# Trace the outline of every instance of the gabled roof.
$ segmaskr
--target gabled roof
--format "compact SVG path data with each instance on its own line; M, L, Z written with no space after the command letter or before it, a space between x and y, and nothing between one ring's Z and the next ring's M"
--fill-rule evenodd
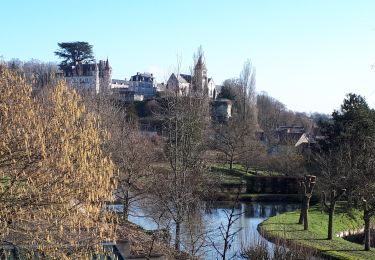
M192 79L192 76L191 75L183 74L179 74L178 81L181 83L191 83Z

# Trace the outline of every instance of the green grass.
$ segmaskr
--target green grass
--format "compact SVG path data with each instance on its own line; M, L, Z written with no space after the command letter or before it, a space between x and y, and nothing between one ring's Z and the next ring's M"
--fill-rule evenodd
M364 246L356 243L352 243L336 236L340 231L346 231L352 229L358 229L363 227L362 213L357 210L350 210L349 213L345 213L346 209L343 203L338 204L334 218L334 236L333 240L327 240L328 214L321 212L319 205L311 207L309 214L309 231L303 231L303 225L296 224L299 218L299 211L285 213L271 218L263 222L260 226L266 237L275 239L280 238L284 239L305 247L316 249L324 254L331 256L338 259L375 259L375 251L364 251Z
M214 164L216 165L211 166L211 172L215 174L220 175L221 182L227 184L241 184L242 179L246 176L251 176L251 174L246 174L245 170L240 166L238 165L234 165L232 170L229 167L229 165L218 164Z
M228 184L240 184L242 179L243 179L250 176L276 176L280 175L280 173L252 168L249 168L248 172L246 172L246 168L243 165L239 164L233 164L233 168L231 170L229 164L220 163L216 163L212 165L211 166L211 172L215 174L219 174L221 179L223 183Z

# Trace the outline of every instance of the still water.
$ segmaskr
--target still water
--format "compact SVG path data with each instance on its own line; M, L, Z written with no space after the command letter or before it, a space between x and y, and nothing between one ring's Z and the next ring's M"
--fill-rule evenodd
M238 216L238 220L234 222L230 230L235 233L228 254L228 258L233 257L232 259L240 259L239 254L242 247L250 245L256 241L265 241L271 251L272 244L264 239L257 230L258 224L270 217L281 213L298 209L300 204L287 203L253 202L246 202L237 204L225 203L218 203L208 209L202 211L198 221L194 220L193 225L185 223L182 228L181 237L183 249L190 252L197 251L193 253L200 256L204 259L217 259L219 256L215 247L222 252L223 244L223 237L220 231L220 226L226 228L228 221L228 215L233 209L233 213ZM164 228L168 226L171 234L171 243L174 243L174 229L173 225L169 226L165 223L156 224L154 220L144 216L146 215L141 209L137 209L135 214L129 217L130 221L139 225L148 230L154 230L160 228ZM122 211L121 205L116 206L116 211Z

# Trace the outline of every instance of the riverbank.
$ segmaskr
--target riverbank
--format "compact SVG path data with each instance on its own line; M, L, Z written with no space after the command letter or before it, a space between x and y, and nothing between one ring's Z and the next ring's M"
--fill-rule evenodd
M243 194L239 194L238 199L241 202L276 202L293 203L297 203L301 201L301 196L298 194L259 194L245 193L241 193ZM237 200L237 194L233 193L226 193L222 192L222 193L217 194L216 201L233 201ZM315 197L314 200L315 202Z
M328 213L321 212L319 205L313 206L309 211L309 222L310 230L304 231L302 225L297 224L299 217L299 211L288 212L270 218L260 224L259 229L268 240L280 240L284 239L297 245L319 251L324 255L336 259L375 259L375 251L364 251L364 246L350 242L340 237L336 237L340 232L362 228L363 224L362 215L360 211L356 210L351 210L348 214L344 208L345 205L340 203L337 207L336 213L334 219L334 236L333 240L327 240Z
M124 259L156 259L154 260L166 259L187 260L192 258L188 254L181 251L177 251L173 249L169 243L169 233L163 230L146 230L142 227L136 224L126 221L125 222L120 219L117 232L118 237L121 243L117 243L117 247L121 248L122 255Z

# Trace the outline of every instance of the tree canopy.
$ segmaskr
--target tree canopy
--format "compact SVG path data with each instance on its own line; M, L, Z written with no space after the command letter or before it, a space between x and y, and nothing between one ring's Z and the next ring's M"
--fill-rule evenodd
M59 58L63 59L63 60L59 65L61 69L63 69L70 66L75 66L84 62L90 62L94 60L93 51L93 46L91 45L87 42L75 41L77 42L64 42L58 43L59 48L61 48L54 52Z

